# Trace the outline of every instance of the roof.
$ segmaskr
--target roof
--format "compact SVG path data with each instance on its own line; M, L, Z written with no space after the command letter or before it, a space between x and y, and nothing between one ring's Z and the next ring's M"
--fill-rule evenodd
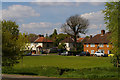
M79 38L78 37L77 42L82 42L84 38Z
M38 37L34 42L38 43L41 42L53 42L53 41L48 39L44 37Z
M68 37L69 38L65 38L65 39L60 42L62 43L73 43L74 41L72 38Z
M32 44L38 37L37 36L35 37L29 37L28 39Z
M107 33L103 35L99 34L98 34L86 41L83 43L109 43L108 37L110 34L110 32L107 32Z

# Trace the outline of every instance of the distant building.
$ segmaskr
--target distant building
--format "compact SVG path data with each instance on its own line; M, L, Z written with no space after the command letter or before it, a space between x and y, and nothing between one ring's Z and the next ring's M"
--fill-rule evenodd
M39 37L33 42L36 43L36 47L42 47L44 49L48 49L52 47L53 47L53 41L46 38L42 35L37 36Z
M49 49L53 47L53 41L48 39L49 38L46 38L42 35L38 35L38 37L34 42L36 45L36 51L38 52L42 50L44 51L48 51Z
M69 50L73 50L74 47L73 44L74 46L74 42L73 38L69 37L67 37L58 44L64 43L65 45L66 43L66 50L71 51Z
M60 42L60 45L62 43L66 44L66 50L71 51L69 50L74 50L74 39L70 37L66 37L65 39ZM77 43L79 43L85 40L83 39L85 38L77 38Z
M84 51L89 52L91 54L93 54L97 51L104 52L105 54L109 54L110 52L111 45L109 45L109 39L108 38L110 34L110 32L105 33L105 30L101 30L101 34L98 34L93 37L92 36L91 34L89 40L85 41L84 44Z

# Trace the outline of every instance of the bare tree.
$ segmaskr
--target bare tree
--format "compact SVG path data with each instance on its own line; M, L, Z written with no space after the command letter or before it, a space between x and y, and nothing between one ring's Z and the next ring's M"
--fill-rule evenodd
M84 34L87 32L87 28L89 24L88 20L78 15L74 15L76 16L72 16L67 19L65 24L63 24L61 28L63 32L67 33L69 35L74 39L74 43L75 51L77 50L77 36L78 36L81 34L79 33Z

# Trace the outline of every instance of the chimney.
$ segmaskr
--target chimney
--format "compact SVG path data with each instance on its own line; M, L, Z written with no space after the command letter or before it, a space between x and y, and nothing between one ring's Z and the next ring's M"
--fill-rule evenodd
M105 30L101 30L101 35L103 36L105 34Z
M90 35L90 40L92 37L92 35Z
M38 36L39 37L41 37L40 33Z
M38 37L44 37L44 35L39 34Z
M44 37L44 35L41 35L41 37Z

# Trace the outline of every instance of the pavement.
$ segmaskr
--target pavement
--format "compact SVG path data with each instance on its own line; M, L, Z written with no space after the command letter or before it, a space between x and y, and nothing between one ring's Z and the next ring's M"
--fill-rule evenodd
M8 74L2 74L2 80L88 80L90 79L86 79L72 78L57 78L53 77L39 76L34 76L22 75Z
M39 76L26 75L22 75L10 74L2 74L2 80L120 80L120 79L113 78L111 79L112 78L106 79L86 79L72 78L59 78L53 77ZM1 80L1 79L0 78L0 80Z

